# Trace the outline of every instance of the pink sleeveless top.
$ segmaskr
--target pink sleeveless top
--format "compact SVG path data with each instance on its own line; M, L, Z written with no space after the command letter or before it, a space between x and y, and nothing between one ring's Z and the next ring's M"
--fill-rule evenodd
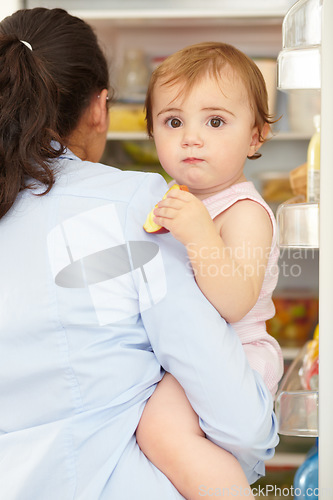
M275 217L269 207L257 191L251 182L242 182L234 185L219 193L203 200L205 205L213 219L240 200L252 200L264 207L270 217L273 230L272 243L263 284L257 301L253 308L239 321L232 324L242 343L251 367L259 372L270 391L274 395L283 373L283 359L281 350L277 341L267 333L265 321L275 315L275 308L272 299L272 293L276 286L278 277L278 263L279 251L277 243L277 234Z

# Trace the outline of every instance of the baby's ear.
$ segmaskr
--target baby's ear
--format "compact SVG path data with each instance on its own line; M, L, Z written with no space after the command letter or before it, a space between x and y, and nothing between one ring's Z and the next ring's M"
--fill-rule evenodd
M247 156L252 157L259 149L262 145L263 144L262 139L264 139L265 140L267 136L270 131L270 125L267 123L265 123L260 134L259 129L256 125L253 129L252 135L252 139L250 144L249 151Z
M266 121L262 129L260 134L259 129L256 125L254 128L253 127L251 146L257 146L258 144L258 148L262 145L262 141L260 141L260 138L265 140L270 131L270 125Z

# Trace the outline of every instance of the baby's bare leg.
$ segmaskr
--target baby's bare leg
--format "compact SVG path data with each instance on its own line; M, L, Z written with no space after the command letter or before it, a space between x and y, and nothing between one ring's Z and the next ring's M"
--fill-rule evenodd
M137 429L136 438L141 449L148 459L165 474L183 496L189 500L200 500L204 497L218 495L230 496L235 495L240 498L254 499L250 492L250 487L243 471L237 460L231 454L217 446L207 439L199 426L198 417L192 408L182 388L173 376L167 373L158 385L146 406Z

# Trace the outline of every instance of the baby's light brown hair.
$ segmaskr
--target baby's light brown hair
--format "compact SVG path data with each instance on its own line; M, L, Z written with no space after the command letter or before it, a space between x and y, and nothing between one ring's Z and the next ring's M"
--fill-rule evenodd
M153 102L153 93L157 84L162 85L184 84L180 92L186 96L197 82L208 74L220 84L222 77L222 70L227 66L240 78L247 92L250 105L254 114L254 125L258 127L260 141L265 142L262 134L264 125L274 123L273 117L269 114L268 105L268 96L265 81L259 69L254 61L233 46L225 43L213 42L205 42L192 45L178 51L167 58L158 66L152 74L148 88L145 105L148 136L153 137L153 116L152 112ZM250 158L254 159L262 156L257 153Z

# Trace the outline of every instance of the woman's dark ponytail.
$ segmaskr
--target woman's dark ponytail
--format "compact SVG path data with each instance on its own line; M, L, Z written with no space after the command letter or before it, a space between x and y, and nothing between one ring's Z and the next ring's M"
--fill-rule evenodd
M45 70L33 52L16 37L12 35L0 35L0 162L0 218L7 212L15 200L19 192L25 188L33 178L46 186L46 192L50 190L54 181L52 172L48 164L49 159L57 155L51 144L53 139L58 139L55 132L56 128L58 95L57 88L50 75L45 74Z
M71 16L62 9L52 9L36 8L17 12L0 23L0 218L8 212L20 191L41 184L45 186L44 195L51 189L54 182L54 174L50 161L62 154L66 146L66 140L78 123L93 94L109 87L108 70L106 60L98 45L96 37L91 28L81 19ZM31 45L32 51L23 41Z

